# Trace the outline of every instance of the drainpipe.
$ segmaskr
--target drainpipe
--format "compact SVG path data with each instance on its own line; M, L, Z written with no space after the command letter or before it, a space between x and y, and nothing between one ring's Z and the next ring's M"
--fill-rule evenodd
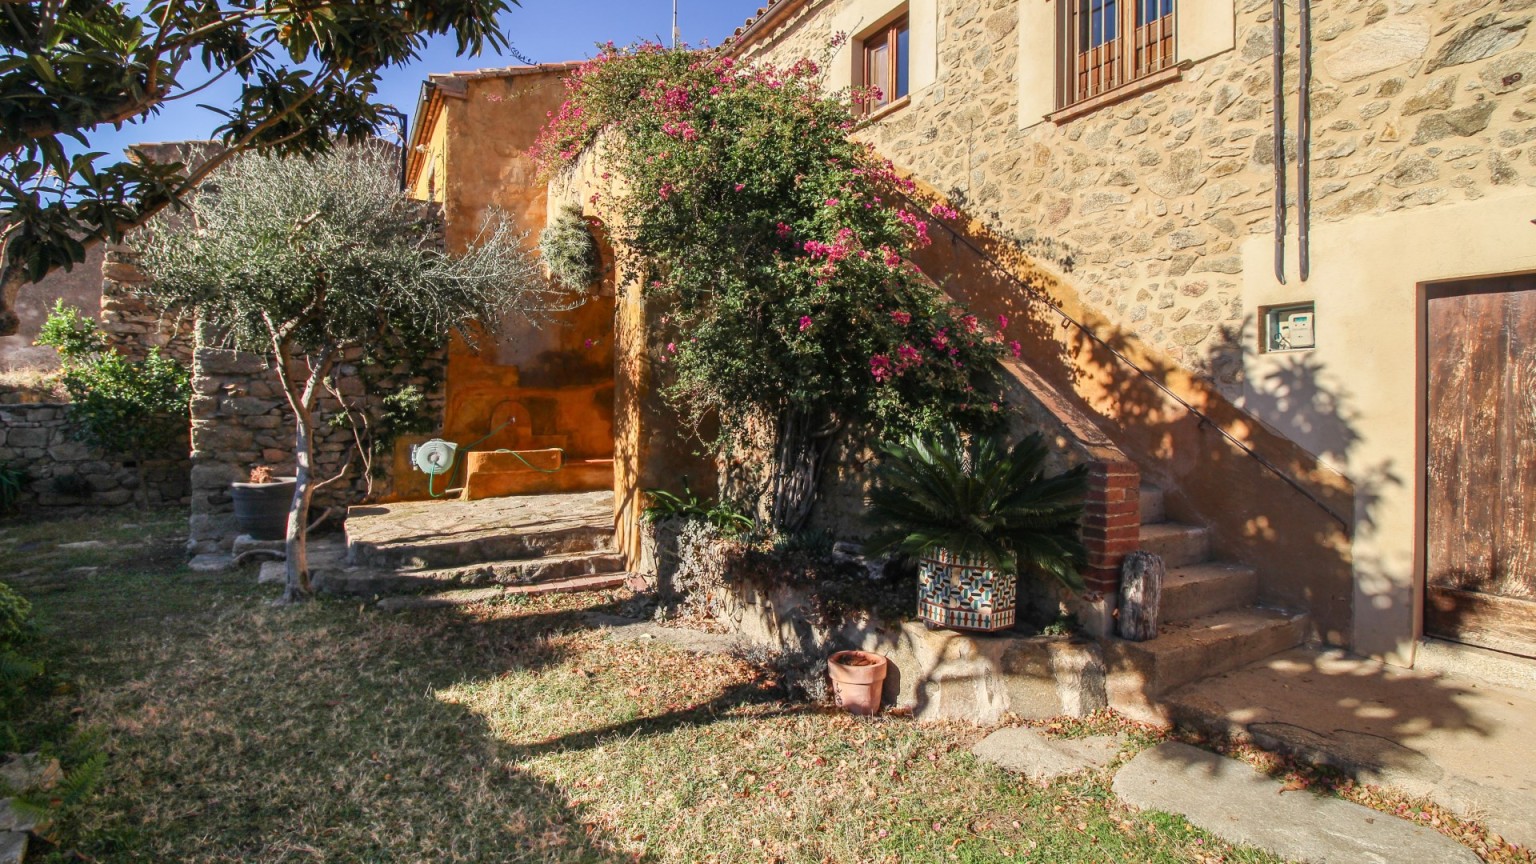
M1299 70L1298 165L1298 220L1300 281L1307 282L1310 271L1310 244L1309 239L1310 205L1310 170L1311 100L1310 96L1312 52L1310 0L1299 0L1299 37L1300 47Z
M1286 284L1284 259L1286 220L1286 179L1285 156L1284 78L1283 59L1285 43L1284 12L1284 0L1272 0L1273 38L1273 156L1275 184L1274 195L1274 265L1275 277L1280 284Z

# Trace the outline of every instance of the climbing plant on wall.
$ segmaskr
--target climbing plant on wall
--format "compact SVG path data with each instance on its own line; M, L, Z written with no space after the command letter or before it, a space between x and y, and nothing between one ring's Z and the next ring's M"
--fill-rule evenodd
M906 259L913 248L929 243L927 214L906 203L913 185L868 146L851 139L856 93L826 97L816 63L804 60L789 68L739 65L727 54L645 45L623 50L609 45L568 79L569 98L544 131L534 153L550 176L568 167L602 136L607 168L624 179L614 201L596 200L620 241L651 262L648 292L669 305L659 358L671 378L665 395L697 429L719 429L705 436L719 458L758 453L772 527L790 532L803 526L811 512L826 456L842 435L874 426L923 429L950 422L975 429L997 421L997 357L1007 349L991 326L954 305Z

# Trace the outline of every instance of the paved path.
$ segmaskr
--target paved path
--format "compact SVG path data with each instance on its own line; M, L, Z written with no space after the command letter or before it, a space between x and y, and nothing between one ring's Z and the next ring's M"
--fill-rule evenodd
M1296 754L1303 759L1340 768L1364 782L1396 787L1411 794L1428 796L1451 809L1482 822L1507 839L1528 847L1536 845L1536 695L1529 689L1393 667L1332 652L1296 650L1187 686L1166 697L1176 721Z
M1470 849L1431 829L1350 802L1302 791L1284 793L1282 784L1253 770L1249 765L1174 741L1143 752L1117 773L1112 788L1124 802L1134 807L1173 813L1231 843L1256 846L1291 861L1318 864L1476 864L1481 860Z

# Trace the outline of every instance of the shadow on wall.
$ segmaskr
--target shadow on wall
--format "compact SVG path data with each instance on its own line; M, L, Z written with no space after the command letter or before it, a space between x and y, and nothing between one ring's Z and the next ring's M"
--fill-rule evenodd
M1043 379L1091 417L1142 469L1144 480L1165 489L1170 518L1207 525L1217 557L1238 560L1259 570L1261 603L1311 612L1311 638L1347 648L1352 640L1353 567L1351 541L1357 526L1369 523L1370 512L1356 516L1356 483L1373 483L1358 497L1371 502L1391 479L1390 466L1355 482L1287 437L1295 428L1271 430L1224 395L1213 376L1233 378L1244 363L1242 328L1219 329L1205 356L1183 367L1084 303L1077 288L1023 251L1011 240L962 215L957 220L936 220L935 243L913 256L917 264L948 292L981 315L1008 317L1005 338L1018 341L1022 358ZM1355 441L1345 397L1319 381L1321 370L1302 359L1277 380L1257 382L1258 398L1289 398L1287 421L1303 428L1326 428L1346 448ZM941 199L931 191L919 196L929 205Z

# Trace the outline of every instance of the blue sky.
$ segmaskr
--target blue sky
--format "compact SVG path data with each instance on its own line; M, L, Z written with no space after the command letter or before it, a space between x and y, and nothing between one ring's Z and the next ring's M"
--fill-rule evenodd
M642 39L670 39L672 0L522 0L522 7L514 7L501 22L517 53L539 63L589 58L596 43L610 41L624 44ZM161 114L117 130L107 126L90 134L91 149L117 156L126 146L145 141L169 141L207 138L219 124L219 116L193 103L227 106L239 89L223 81L191 98L168 105ZM414 65L385 71L379 98L412 115L422 81L428 74L517 64L521 61L510 55L456 56L452 39L437 39ZM763 5L762 0L678 0L680 32L684 42L719 44Z

